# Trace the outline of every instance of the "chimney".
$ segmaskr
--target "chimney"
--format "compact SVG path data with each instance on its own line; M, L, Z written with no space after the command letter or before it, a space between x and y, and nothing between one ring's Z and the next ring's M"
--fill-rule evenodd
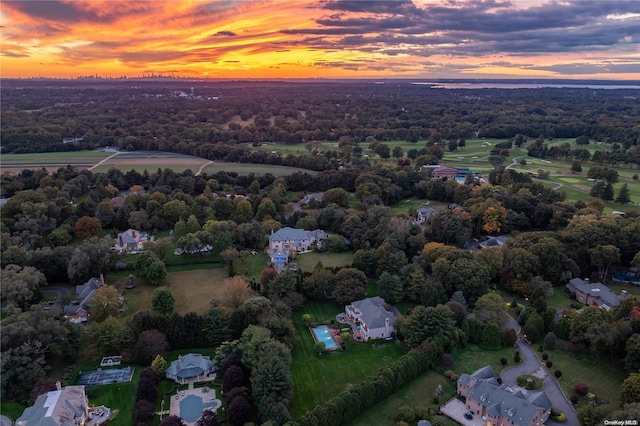
M122 247L123 245L123 239L122 235L120 235L118 236L119 242L119 246Z
M590 284L590 280L589 278L585 278L584 280L584 284L588 285Z
M61 382L60 381L56 381L55 386L56 384L56 389L59 390L61 390L62 389L61 384Z
M104 276L101 272L100 276L100 280L101 286L104 286L105 285Z

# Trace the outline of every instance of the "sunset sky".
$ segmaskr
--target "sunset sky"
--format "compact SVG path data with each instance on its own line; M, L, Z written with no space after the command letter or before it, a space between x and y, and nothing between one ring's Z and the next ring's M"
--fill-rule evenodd
M138 77L149 73L190 77L229 78L502 78L557 78L640 79L640 1L592 0L562 1L530 0L455 0L343 1L321 0L247 1L228 0L216 1L4 1L0 2L1 77L72 77L92 75Z

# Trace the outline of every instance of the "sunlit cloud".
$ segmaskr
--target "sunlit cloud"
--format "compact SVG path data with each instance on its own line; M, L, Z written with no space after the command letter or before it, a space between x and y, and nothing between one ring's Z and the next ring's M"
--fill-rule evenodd
M116 1L112 0L18 1L0 2L2 77L30 77L36 75L72 77L90 72L104 76L138 76L150 73L164 73L187 76L242 78L339 77L527 77L636 79L640 64L640 17L637 0L588 1L488 0L401 0L379 1L340 0L192 1Z

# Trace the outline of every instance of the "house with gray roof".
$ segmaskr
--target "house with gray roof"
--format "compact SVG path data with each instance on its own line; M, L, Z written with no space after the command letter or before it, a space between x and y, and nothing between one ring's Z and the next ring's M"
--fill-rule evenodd
M395 316L393 312L387 309L387 305L384 299L380 297L372 297L353 302L349 305L345 305L345 313L353 328L354 338L357 340L367 341L370 339L390 339L391 335L394 331L393 325L395 320Z
M215 363L211 361L210 357L192 353L193 354L180 355L177 360L172 362L165 372L167 378L182 384L194 382L210 381L215 379Z
M605 285L599 282L592 283L589 278L582 279L578 278L573 278L565 286L568 292L575 294L576 300L588 306L594 306L608 311L619 305L620 301L629 296L626 290L622 290L621 294L617 295Z
M500 383L497 376L488 365L469 375L465 374L461 375L457 383L457 393L466 399L465 403L466 407L473 415L481 418L489 425L540 426L548 419L552 405L550 400L544 391L535 391L531 392L520 390L514 391L506 385Z
M116 239L116 243L113 249L117 251L123 251L131 254L135 254L143 250L145 242L149 241L149 237L148 233L139 231L134 229L129 229L125 231L118 234Z
M63 310L66 317L73 322L86 322L88 315L90 301L93 297L97 289L104 285L102 274L100 278L94 277L90 279L84 284L76 286L76 300L65 306Z
M429 222L436 216L437 212L434 208L426 208L422 207L417 210L416 215L416 222L418 223L422 223Z
M316 247L321 247L324 242L328 237L327 233L321 230L316 230L310 231L288 227L286 227L272 233L269 237L269 247L268 252L271 258L271 262L275 265L277 269L283 269L289 257L292 252L300 253L309 251Z
M505 243L509 237L510 236L504 235L500 235L500 236L488 238L488 239L484 241L479 243L479 247L482 249L483 248L487 248L492 247L501 248Z
M39 396L36 400L33 406L26 408L21 416L16 420L15 425L20 426L84 426L89 418L88 401L85 392L85 386L69 386L61 388L59 381L56 390L48 392Z

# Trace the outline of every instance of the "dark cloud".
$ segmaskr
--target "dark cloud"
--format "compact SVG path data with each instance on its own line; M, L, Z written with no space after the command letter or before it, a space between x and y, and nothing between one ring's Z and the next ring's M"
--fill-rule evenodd
M640 68L640 62L634 63L602 64L585 63L563 64L544 66L531 66L526 69L551 71L561 74L584 74L615 73L637 73Z
M230 37L233 37L237 35L237 34L231 31L219 31L215 34L218 35Z
M495 0L477 1L460 1L452 0L443 4L431 5L419 8L409 1L372 2L356 1L329 1L321 3L321 7L339 12L315 20L319 27L314 28L280 31L289 34L317 35L316 39L308 38L304 39L315 48L348 48L363 51L383 51L396 55L400 54L425 55L445 54L463 56L503 52L507 55L591 51L614 48L631 51L637 50L640 42L640 18L620 20L606 19L610 15L622 15L639 12L637 0L548 2L521 9L516 8L512 2Z
M35 1L16 1L4 2L3 6L10 10L21 13L40 20L67 23L78 23L82 22L91 23L99 23L103 24L115 22L122 16L128 16L146 13L155 8L153 2L136 2L126 1L118 2L114 1L106 3L107 6L100 8L83 7L83 4L79 2L64 2L56 0Z

